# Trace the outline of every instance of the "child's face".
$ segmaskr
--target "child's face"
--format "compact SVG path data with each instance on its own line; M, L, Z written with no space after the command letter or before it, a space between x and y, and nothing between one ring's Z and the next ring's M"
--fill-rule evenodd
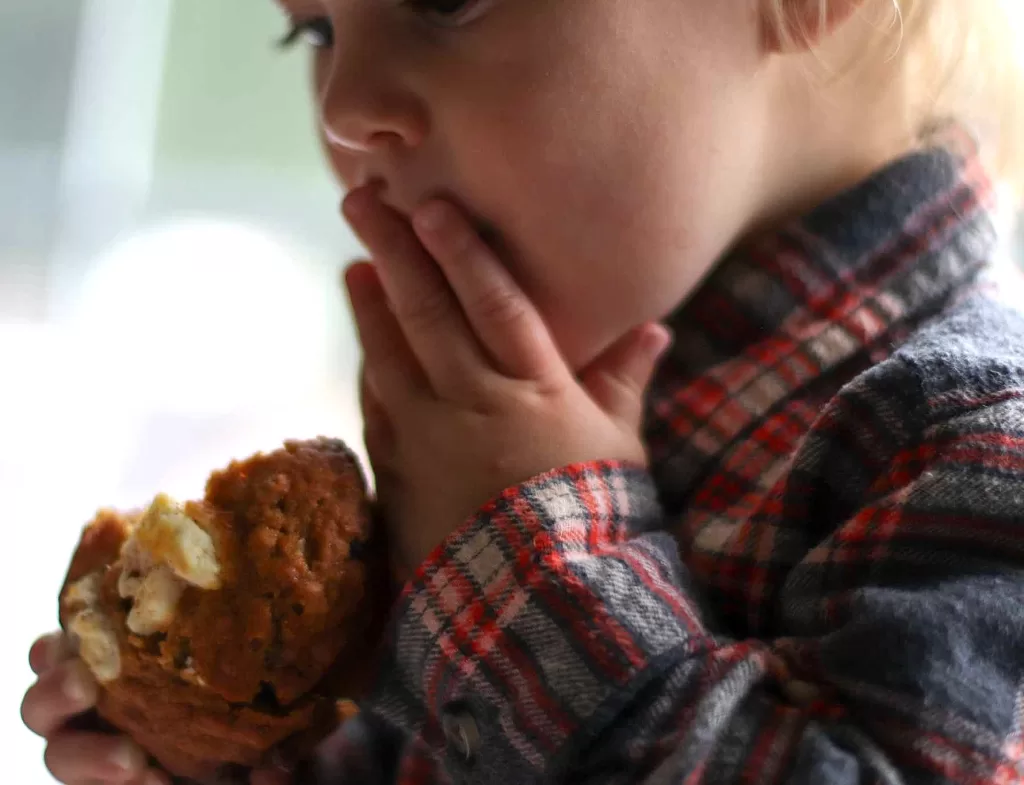
M760 74L763 55L756 0L281 0L295 21L333 32L333 42L316 50L314 71L326 146L337 177L349 188L379 178L386 201L407 214L427 196L444 194L462 204L542 311L571 362L578 368L635 324L663 316L689 294L718 255L745 229L755 215L765 93Z

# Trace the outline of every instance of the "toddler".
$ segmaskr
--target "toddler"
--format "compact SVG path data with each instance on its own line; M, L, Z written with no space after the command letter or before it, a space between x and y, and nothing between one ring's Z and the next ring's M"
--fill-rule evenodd
M364 353L363 393L367 443L403 589L364 716L343 727L297 772L255 772L253 782L695 784L1006 783L1024 781L1024 323L1000 260L996 192L1017 183L1020 84L1010 0L279 0L294 26L286 41L311 45L319 122L329 162L348 191L343 211L371 257L347 269L346 282ZM97 690L60 636L41 640L30 655L39 678L22 705L26 724L47 739L49 770L66 785L166 782L128 741L80 730Z

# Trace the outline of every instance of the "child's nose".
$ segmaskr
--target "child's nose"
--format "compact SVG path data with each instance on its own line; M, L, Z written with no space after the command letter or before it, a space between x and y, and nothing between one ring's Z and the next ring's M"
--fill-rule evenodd
M321 128L329 145L350 152L369 152L392 146L417 147L427 134L428 118L426 108L419 97L402 85L402 80L387 71L389 67L382 58L376 58L376 64L368 57L361 57L357 50L345 50L338 46L326 80L322 83L319 103Z

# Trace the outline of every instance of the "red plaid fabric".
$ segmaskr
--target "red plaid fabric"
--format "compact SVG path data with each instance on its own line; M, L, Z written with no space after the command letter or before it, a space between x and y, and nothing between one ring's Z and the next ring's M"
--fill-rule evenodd
M941 148L912 155L803 219L728 257L673 322L678 340L653 389L647 425L651 469L604 462L563 468L506 491L450 539L409 585L400 604L381 681L366 716L380 727L356 746L368 755L390 759L381 777L401 783L793 783L1008 783L1024 781L1021 734L1024 696L1024 317L998 302L988 282L996 242L989 213L990 187L976 161Z

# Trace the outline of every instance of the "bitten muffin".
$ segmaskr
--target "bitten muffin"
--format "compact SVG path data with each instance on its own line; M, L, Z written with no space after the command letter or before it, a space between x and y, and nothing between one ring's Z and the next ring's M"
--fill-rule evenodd
M204 500L180 504L161 494L142 512L102 511L85 527L60 595L60 621L102 687L98 710L100 718L131 736L170 774L204 780L263 764L271 751L289 746L307 748L353 712L354 703L365 693L391 597L383 537L373 530L364 477L352 452L339 440L288 442L282 449L234 463L209 477Z

